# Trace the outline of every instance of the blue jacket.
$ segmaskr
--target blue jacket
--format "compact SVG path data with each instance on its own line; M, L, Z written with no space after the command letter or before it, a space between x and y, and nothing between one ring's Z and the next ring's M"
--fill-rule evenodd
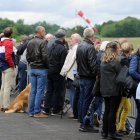
M139 81L140 81L140 57L136 55L133 55L130 60L129 69L129 73L133 78L134 80Z

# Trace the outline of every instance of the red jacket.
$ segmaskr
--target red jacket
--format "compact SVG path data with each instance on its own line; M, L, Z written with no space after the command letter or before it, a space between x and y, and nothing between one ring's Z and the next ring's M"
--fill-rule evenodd
M4 46L5 50L4 54L5 52L5 55L4 55L6 63L10 66L8 67L14 67L15 65L12 57L13 51L13 43L12 39L8 38L2 38L0 44L0 46Z

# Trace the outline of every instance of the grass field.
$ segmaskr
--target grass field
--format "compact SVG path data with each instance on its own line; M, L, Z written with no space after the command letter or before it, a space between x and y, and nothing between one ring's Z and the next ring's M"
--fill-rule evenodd
M137 38L126 38L130 41L129 42L133 44L135 51L139 46L140 48L140 37L135 37ZM110 41L116 39L114 38L100 38L105 41L105 40L109 40Z

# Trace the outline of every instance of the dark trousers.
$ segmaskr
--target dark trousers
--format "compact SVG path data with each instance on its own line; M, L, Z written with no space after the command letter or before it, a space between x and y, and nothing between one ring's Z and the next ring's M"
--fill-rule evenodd
M65 78L58 74L53 74L55 75L48 74L48 82L47 91L45 97L44 106L44 110L47 109L47 111L51 109L52 107L55 113L56 110L56 112L61 110L63 109L65 94Z
M137 117L135 123L135 133L138 133L140 136L140 100L136 99L136 89L135 89L131 92L133 92L133 97L135 101L137 109Z
M105 105L105 110L103 118L103 132L107 134L109 133L110 134L114 134L116 130L116 114L120 103L121 97L119 96L112 96L110 97L104 97Z
M75 88L76 92L74 96L73 107L73 114L75 119L79 118L78 117L78 104L80 92L80 89L79 88Z
M136 99L135 98L135 102L137 107L137 116L135 124L135 133L139 133L140 135L140 101Z
M27 70L26 72L27 68L27 65L20 61L18 66L19 78L19 87L18 85L19 92L20 92L25 89L25 88L27 84Z

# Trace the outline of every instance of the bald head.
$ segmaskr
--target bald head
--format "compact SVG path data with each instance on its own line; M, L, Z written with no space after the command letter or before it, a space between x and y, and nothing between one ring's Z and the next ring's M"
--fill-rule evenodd
M3 32L5 37L9 37L8 38L12 36L13 31L11 27L6 27L8 28L5 28Z
M46 33L45 30L46 29L42 26L37 26L35 29L35 31L36 35L42 38L44 38Z

